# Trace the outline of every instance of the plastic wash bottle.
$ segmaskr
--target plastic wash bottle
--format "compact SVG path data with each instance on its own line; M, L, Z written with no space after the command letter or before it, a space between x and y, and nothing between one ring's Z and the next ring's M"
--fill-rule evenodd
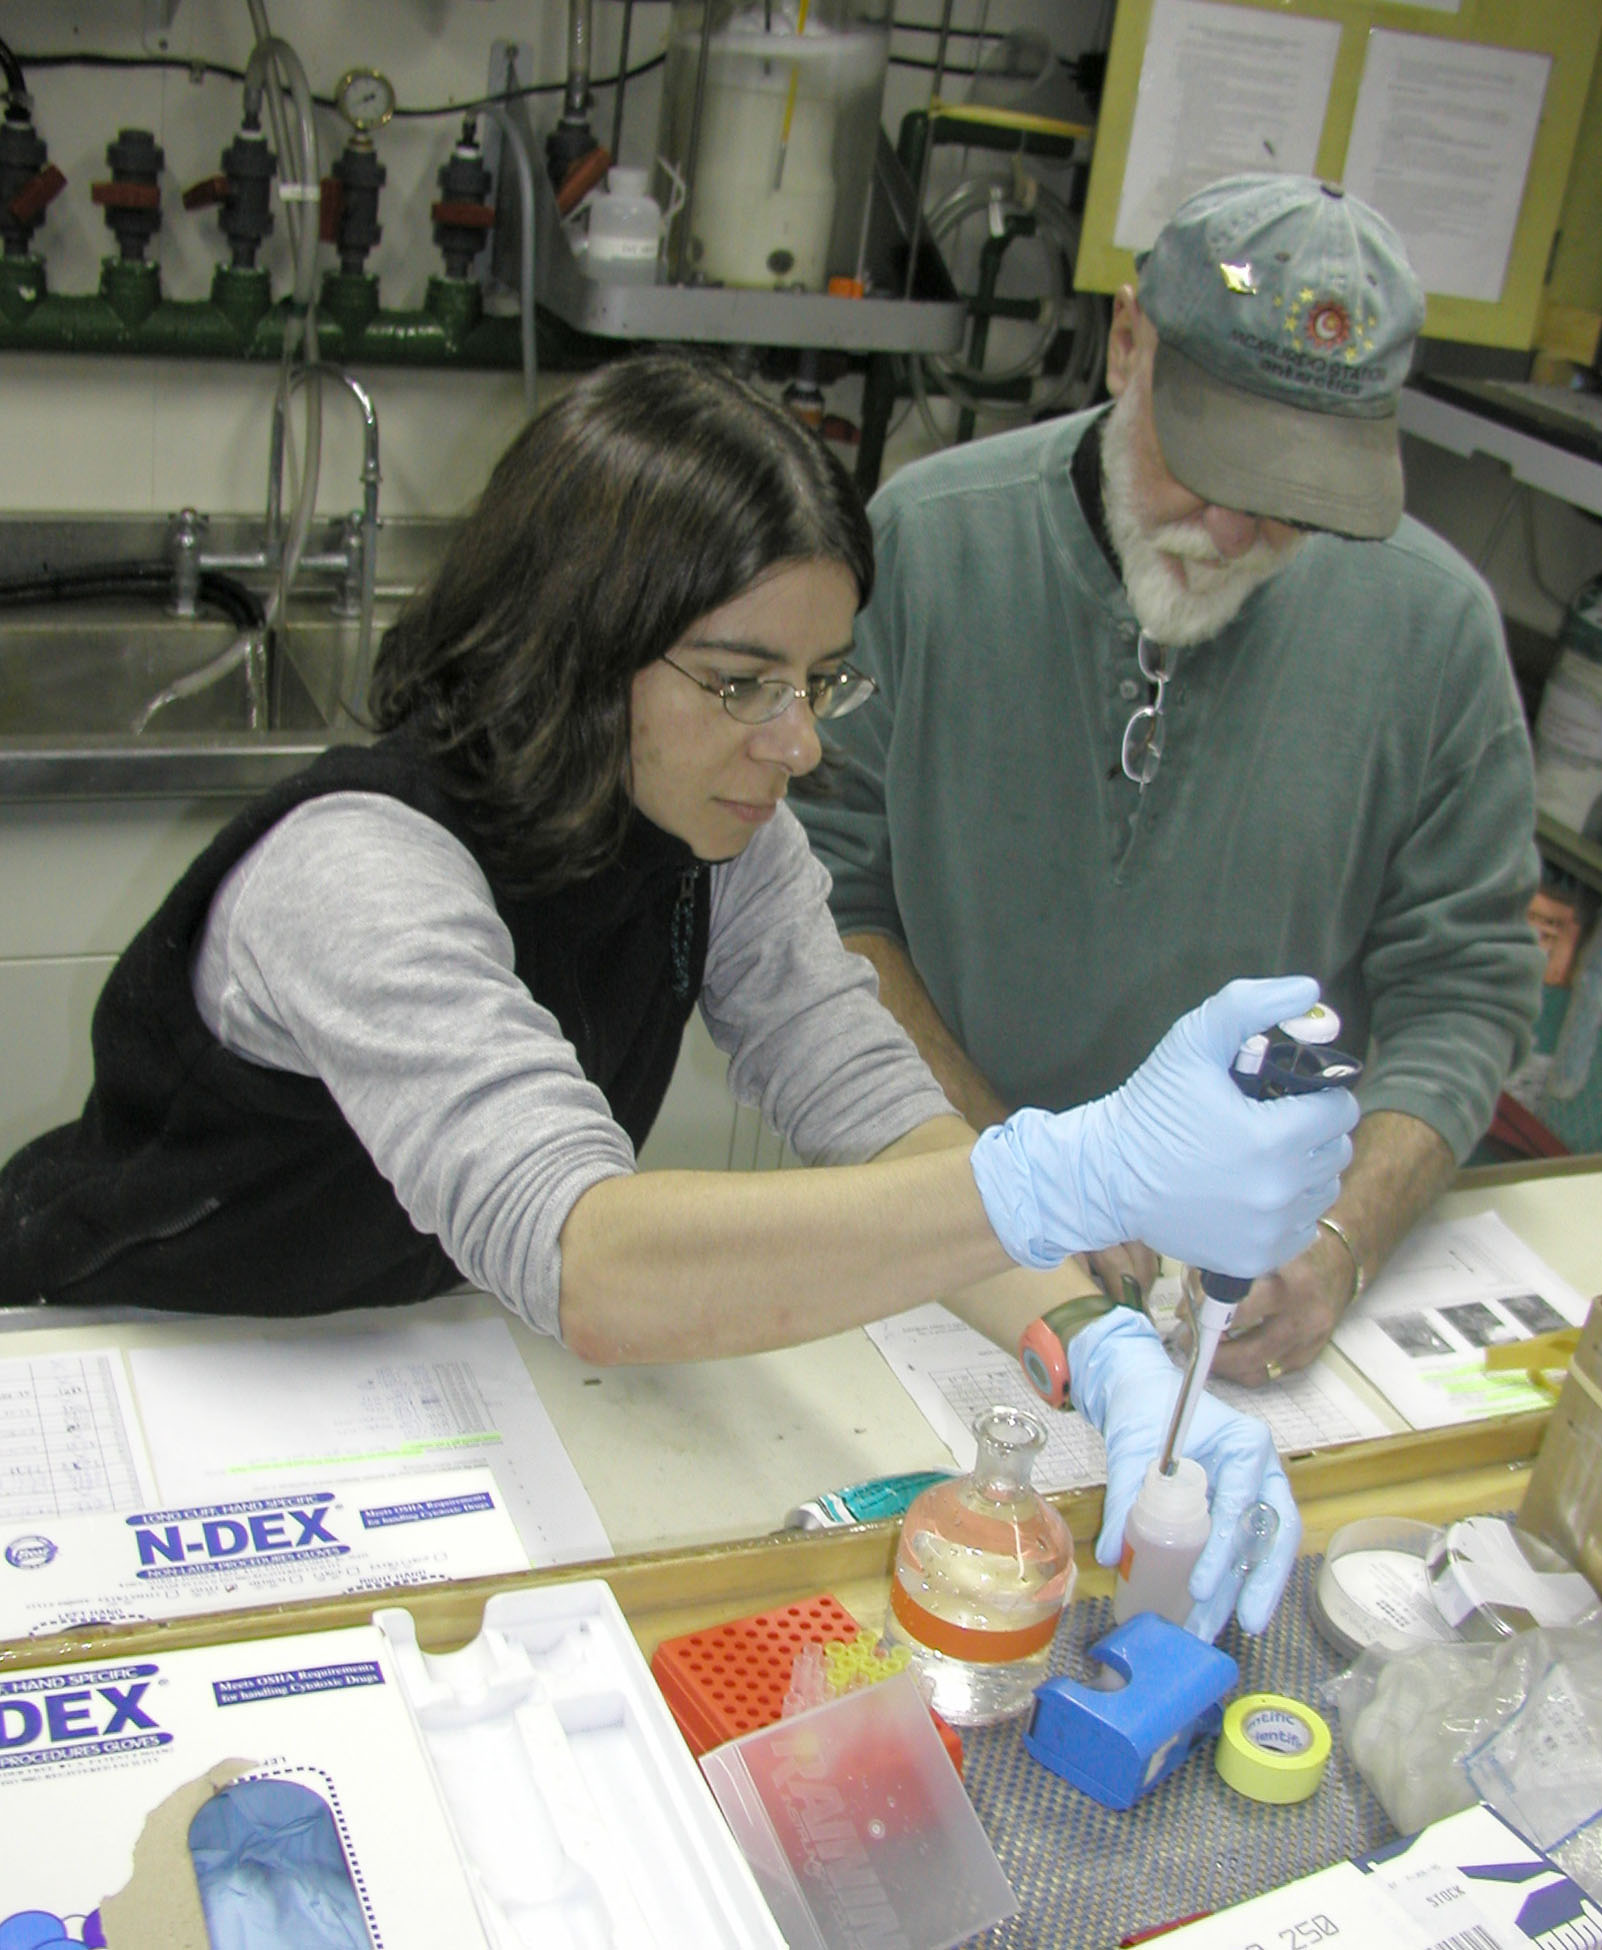
M1113 1598L1114 1619L1120 1624L1139 1612L1152 1612L1177 1625L1183 1625L1192 1607L1188 1578L1208 1539L1211 1527L1205 1470L1194 1458L1179 1456L1170 1475L1165 1475L1157 1459L1148 1465L1142 1487L1126 1521L1122 1553Z

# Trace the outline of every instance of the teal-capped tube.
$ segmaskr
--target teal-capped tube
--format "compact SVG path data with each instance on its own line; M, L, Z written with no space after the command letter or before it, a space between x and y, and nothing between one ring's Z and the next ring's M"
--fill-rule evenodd
M933 1470L891 1475L850 1485L824 1493L792 1509L785 1518L784 1528L809 1530L843 1526L901 1517L919 1494L930 1485L948 1480L952 1472Z

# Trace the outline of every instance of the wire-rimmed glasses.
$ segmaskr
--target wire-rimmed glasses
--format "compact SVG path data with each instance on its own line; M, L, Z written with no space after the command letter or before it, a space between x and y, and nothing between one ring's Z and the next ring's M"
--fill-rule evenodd
M705 681L664 654L661 660L709 695L716 696L732 719L755 726L781 717L796 697L804 700L815 718L824 720L842 717L868 701L878 688L874 679L844 662L833 671L810 674L804 688L797 688L784 679L752 676L728 677L719 682Z
M1166 721L1163 715L1164 699L1170 676L1167 650L1141 631L1137 644L1137 659L1142 675L1156 687L1154 698L1134 711L1124 729L1120 751L1124 775L1143 789L1155 775L1162 757Z

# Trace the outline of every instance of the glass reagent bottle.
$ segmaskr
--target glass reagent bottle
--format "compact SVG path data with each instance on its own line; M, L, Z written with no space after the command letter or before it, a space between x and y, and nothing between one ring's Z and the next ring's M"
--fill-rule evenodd
M1182 1627L1193 1605L1187 1580L1211 1533L1205 1470L1193 1457L1176 1457L1172 1475L1165 1475L1158 1460L1149 1463L1142 1487L1126 1521L1122 1552L1113 1597L1114 1618L1120 1624L1137 1613L1150 1612Z
M890 1643L908 1648L911 1668L937 1713L955 1726L979 1726L1027 1712L1035 1689L1048 1675L1049 1648L1075 1579L1072 1539L1064 1519L1034 1490L1029 1476L1047 1437L1043 1423L1028 1411L1001 1405L983 1412L974 1425L979 1448L973 1473L924 1490L906 1512L898 1547L885 1635Z

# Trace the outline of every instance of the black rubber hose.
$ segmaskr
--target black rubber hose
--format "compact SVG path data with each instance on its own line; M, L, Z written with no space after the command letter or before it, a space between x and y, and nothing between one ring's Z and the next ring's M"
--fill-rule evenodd
M10 609L84 600L108 600L123 597L172 598L177 583L172 565L164 559L144 562L110 562L54 571L38 576L0 582L0 608ZM204 571L198 579L197 598L241 629L265 627L266 613L261 599L236 578L214 571Z
M266 613L264 603L246 586L228 575L214 571L205 571L200 576L197 589L197 600L221 611L239 629L265 629Z
M0 39L0 67L5 73L7 95L18 101L20 106L26 108L27 92L24 71L18 58L8 44Z
M56 571L0 583L0 607L15 608L79 600L109 599L119 596L162 596L172 593L173 573L170 565L160 562L91 564L76 569Z

